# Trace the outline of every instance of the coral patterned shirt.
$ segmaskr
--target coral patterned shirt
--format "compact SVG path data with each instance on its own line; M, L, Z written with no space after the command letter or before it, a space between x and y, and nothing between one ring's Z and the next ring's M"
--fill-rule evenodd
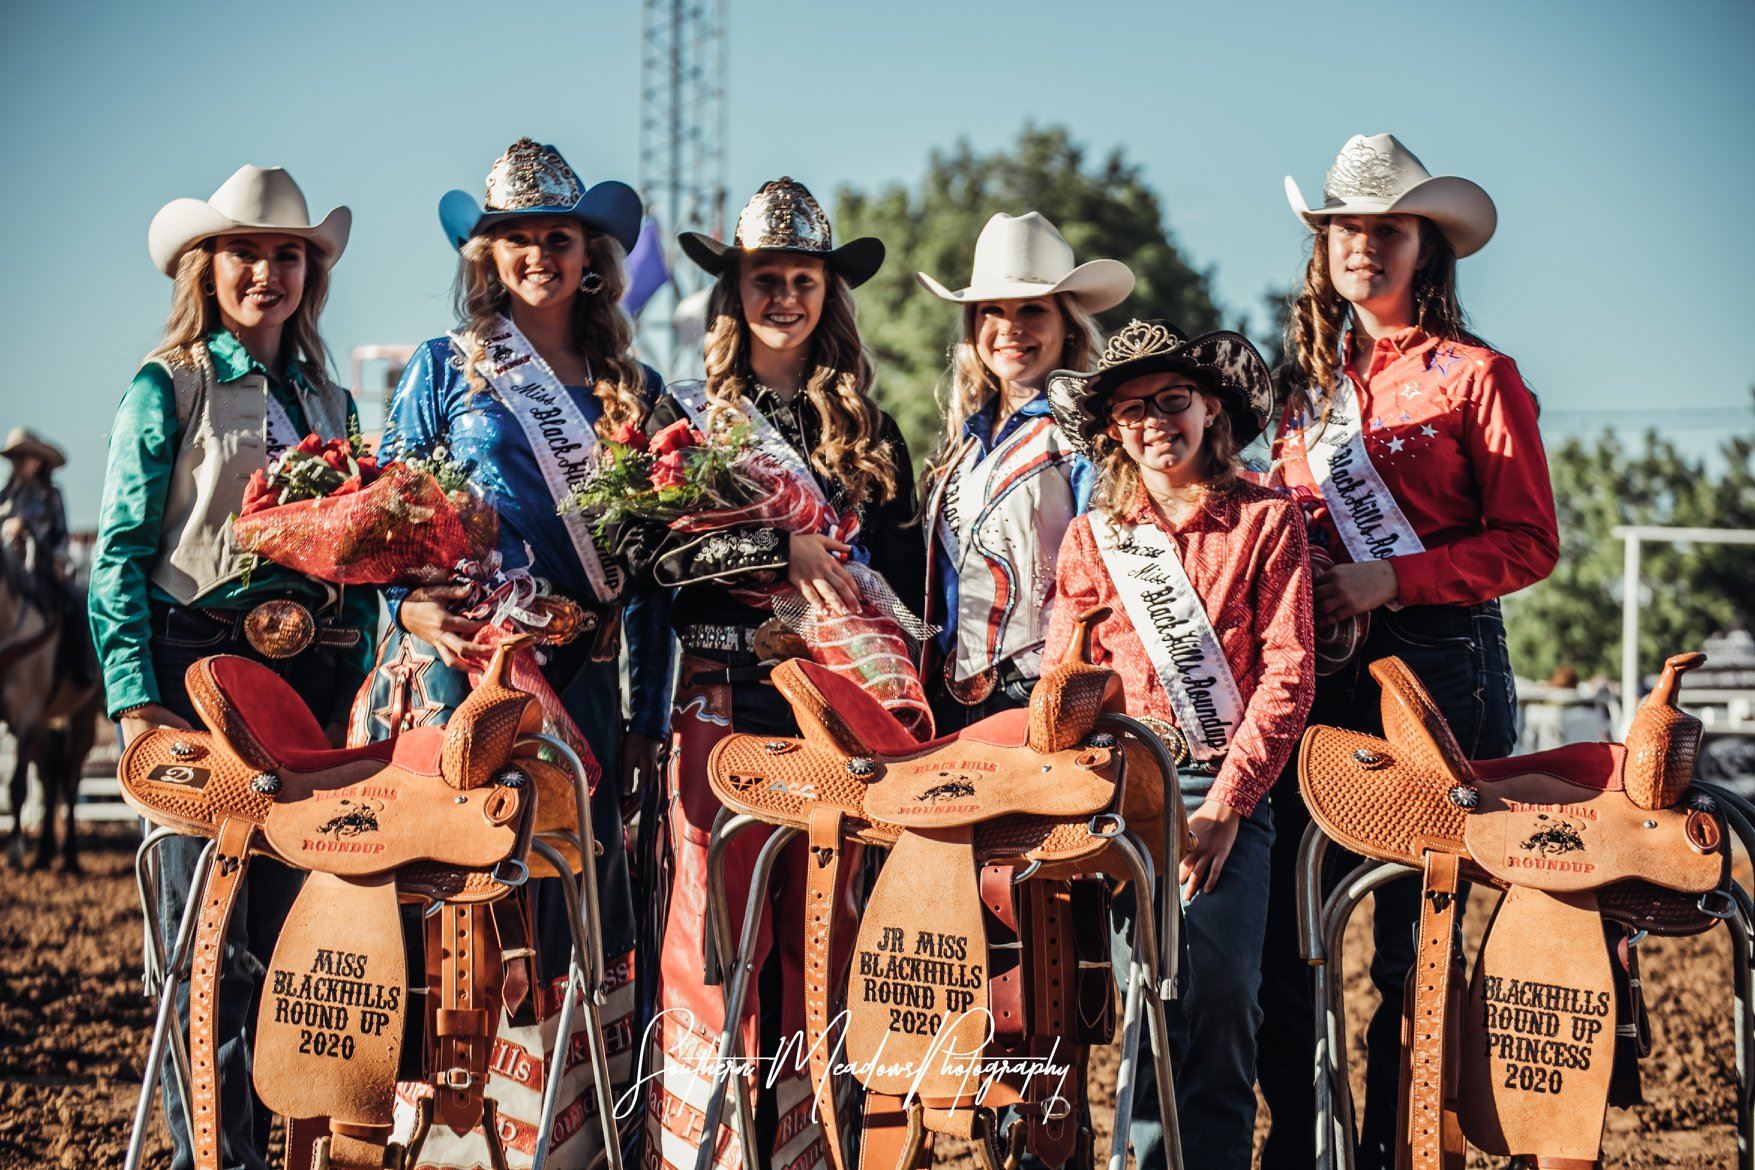
M1424 552L1386 560L1396 573L1399 602L1404 605L1477 604L1542 581L1554 568L1559 551L1555 506L1533 398L1512 360L1486 347L1447 341L1411 327L1377 340L1364 384L1350 370L1370 461L1420 538ZM1346 558L1304 454L1306 428L1316 435L1320 417L1301 392L1293 393L1272 452L1283 481L1329 532L1329 548Z
M1118 519L1128 525L1155 524L1167 531L1221 645L1245 706L1243 719L1220 766L1210 795L1247 816L1276 780L1298 744L1315 689L1311 579L1301 510L1280 492L1241 482L1231 490L1213 495L1179 528L1171 528L1141 492ZM1123 683L1127 712L1178 723L1177 715L1102 560L1087 516L1074 519L1058 552L1055 599L1043 660L1057 662L1070 642L1078 615L1096 606L1110 606L1111 612L1092 632L1092 661L1115 669Z

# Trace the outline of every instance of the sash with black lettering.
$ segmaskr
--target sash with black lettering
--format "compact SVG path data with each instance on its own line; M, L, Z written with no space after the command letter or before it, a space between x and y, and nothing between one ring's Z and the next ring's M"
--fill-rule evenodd
M1205 762L1223 755L1241 724L1245 705L1220 643L1168 533L1154 523L1121 526L1099 511L1089 513L1093 536L1109 576L1166 692L1194 757Z
M297 445L303 438L294 426L286 410L271 390L265 388L264 448L265 466L270 467L289 449Z
M501 316L485 341L486 353L476 366L525 434L549 492L597 600L608 603L617 600L620 583L607 574L592 538L591 522L580 510L558 508L589 475L598 445L598 435L563 383L511 320ZM463 352L466 344L454 337L458 352Z
M1339 373L1326 425L1315 430L1305 428L1304 452L1313 478L1323 495L1333 522L1355 563L1423 553L1423 544L1369 457L1362 424L1362 411L1351 377L1344 368Z
M820 501L826 497L804 459L753 403L741 397L735 408L742 414L750 429L750 438L757 451L773 460L799 481L810 495ZM668 386L667 392L687 412L692 426L703 435L710 434L709 418L710 408L705 382L687 381Z

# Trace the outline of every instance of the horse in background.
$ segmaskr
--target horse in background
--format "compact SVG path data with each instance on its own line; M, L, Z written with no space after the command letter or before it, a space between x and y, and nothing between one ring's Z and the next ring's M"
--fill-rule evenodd
M23 861L24 847L22 816L30 767L34 766L43 794L44 815L32 868L46 868L57 855L56 814L64 811L64 828L58 848L63 867L67 872L79 872L75 811L84 760L93 747L103 688L94 683L83 685L57 675L58 640L68 634L66 623L84 613L83 600L65 613L45 592L38 573L36 544L22 524L10 522L0 527L0 719L16 741L16 757L8 789L13 822L6 853L14 862Z

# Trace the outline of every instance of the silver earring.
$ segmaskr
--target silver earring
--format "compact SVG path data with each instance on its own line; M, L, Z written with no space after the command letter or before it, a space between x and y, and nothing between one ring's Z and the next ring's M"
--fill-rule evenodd
M603 276L594 270L588 268L583 274L579 286L579 291L587 295L594 295L600 292L604 284Z

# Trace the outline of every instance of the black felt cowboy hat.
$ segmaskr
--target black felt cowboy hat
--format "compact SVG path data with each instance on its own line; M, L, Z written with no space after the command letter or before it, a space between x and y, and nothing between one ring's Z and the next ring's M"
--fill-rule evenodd
M829 219L807 188L788 177L764 184L740 214L734 239L728 243L698 232L683 232L677 237L680 247L696 265L716 277L725 271L740 254L763 252L788 253L819 257L852 288L864 283L881 268L885 254L883 243L874 237L861 237L835 249Z
M1177 326L1166 321L1133 321L1111 337L1095 371L1059 370L1049 375L1047 396L1054 418L1070 442L1090 459L1095 437L1108 426L1107 404L1118 386L1134 378L1151 373L1172 372L1185 374L1218 398L1228 414L1239 446L1245 446L1264 431L1272 406L1272 380L1266 362L1246 338L1232 331L1214 331L1189 340Z

